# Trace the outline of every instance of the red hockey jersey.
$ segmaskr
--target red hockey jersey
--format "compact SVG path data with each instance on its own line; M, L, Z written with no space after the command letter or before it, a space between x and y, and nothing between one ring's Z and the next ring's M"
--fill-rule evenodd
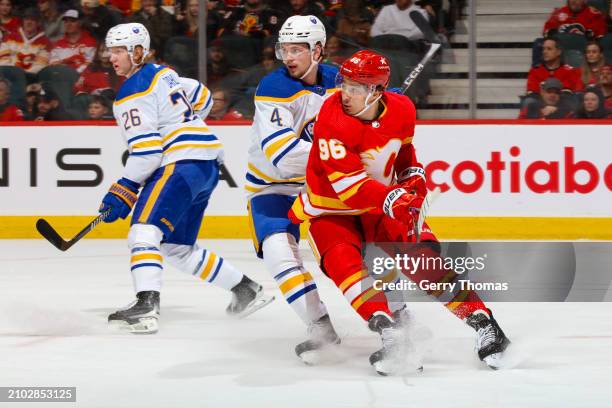
M50 62L52 65L59 64L67 65L76 70L77 72L82 73L93 60L97 45L96 41L88 32L83 31L80 37L75 43L71 43L65 36L53 44L50 57Z
M586 7L578 13L574 13L566 6L554 10L552 14L545 24L544 29L544 37L548 36L550 30L556 30L562 33L570 33L581 34L596 38L600 38L606 34L606 18L598 9L591 7Z
M556 69L549 69L543 64L542 64L530 69L527 82L527 93L540 93L540 84L547 79L551 77L557 78L562 84L565 90L575 92L584 89L584 85L582 81L580 69L574 68L569 65L561 65Z
M5 41L0 44L0 65L14 66L19 67L29 73L35 74L48 65L49 61L49 53L50 43L43 31L39 32L31 38L27 38L22 28L19 28L17 32L8 36Z
M410 167L423 167L417 162L414 148L412 144L416 117L415 107L407 97L386 91L381 100L385 109L375 121L362 121L343 112L341 101L341 92L337 92L324 103L314 126L314 139L307 166L306 188L295 201L290 212L291 220L302 221L323 215L334 214L354 215L368 212L381 213L384 200L396 178L395 172L399 173Z

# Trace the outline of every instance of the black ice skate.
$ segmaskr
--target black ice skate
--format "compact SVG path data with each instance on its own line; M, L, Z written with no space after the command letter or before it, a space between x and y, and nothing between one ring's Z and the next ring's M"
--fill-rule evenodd
M308 335L308 339L295 347L295 351L298 357L307 365L316 365L322 358L321 353L327 346L340 344L341 340L335 331L330 319L329 315L325 315L309 325L307 331Z
M368 322L368 327L381 335L382 344L382 348L371 355L369 359L370 363L381 376L396 375L417 371L422 371L423 367L420 361L415 355L415 351L408 338L408 334L404 322L392 321L384 312L371 317ZM396 312L400 318L407 317L407 312L403 309ZM405 312L406 316L402 316Z
M240 318L246 317L261 308L265 306L274 300L274 296L270 296L265 294L262 286L243 275L242 281L231 289L232 295L232 299L230 305L226 308L226 312L230 315Z
M114 325L127 329L133 333L140 334L152 334L158 332L158 320L160 312L160 293L156 291L142 291L136 294L137 299L125 308L118 311L108 316L108 323Z
M488 314L482 310L478 310L466 318L465 322L477 332L476 347L480 360L484 361L491 369L498 369L501 365L501 360L503 353L511 342L505 335L493 316L491 311L487 310Z

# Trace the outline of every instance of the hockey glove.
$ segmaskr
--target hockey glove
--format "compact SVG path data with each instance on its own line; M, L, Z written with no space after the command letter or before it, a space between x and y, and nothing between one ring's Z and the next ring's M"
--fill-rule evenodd
M386 89L387 91L402 95L404 95L404 94L401 90L401 88L395 87L393 88L388 88Z
M425 170L421 167L409 167L398 174L397 178L397 182L401 188L403 188L411 194L416 194L423 197L427 195L427 191L425 179Z
M101 213L110 209L110 214L103 221L107 223L111 223L115 221L119 218L125 219L131 211L137 199L138 190L140 186L136 183L126 178L122 178L111 186L108 193L104 197L100 206L99 211Z
M412 223L417 221L420 209L423 203L424 199L423 197L413 194L408 193L405 189L400 187L392 190L386 196L383 206L383 212L390 217L399 221L407 225L411 225Z

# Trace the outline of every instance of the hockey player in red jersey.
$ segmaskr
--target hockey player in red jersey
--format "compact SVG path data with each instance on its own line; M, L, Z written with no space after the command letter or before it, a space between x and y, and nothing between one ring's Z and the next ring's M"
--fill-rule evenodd
M363 242L415 242L414 224L426 194L425 171L418 161L412 144L416 115L415 107L408 98L385 90L389 80L390 70L386 57L363 49L343 63L338 76L338 86L342 89L324 103L314 127L314 140L307 167L307 187L297 198L288 214L296 224L309 219L311 244L323 270L335 283L358 314L367 321L369 328L381 335L383 347L370 356L370 362L381 375L398 373L410 351L404 324L408 316L405 309L391 311L384 292L375 289L372 279L364 268L362 253ZM491 314L475 292L466 290L458 293L445 304L448 309L476 330L479 357L494 369L509 342ZM451 271L420 271L408 277L414 281L448 282L458 275ZM437 239L425 223L420 235L429 256L439 256ZM431 293L439 298L442 293Z

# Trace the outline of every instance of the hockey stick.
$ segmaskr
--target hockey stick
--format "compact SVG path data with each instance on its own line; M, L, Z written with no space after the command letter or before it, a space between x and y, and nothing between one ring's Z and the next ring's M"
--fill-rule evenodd
M65 251L67 250L79 241L92 230L110 214L110 209L101 214L90 222L90 223L71 239L69 241L65 241L53 227L45 220L41 218L37 220L36 227L40 234L53 245L61 251Z
M402 84L400 88L400 91L403 95L424 69L426 65L441 46L439 39L429 24L422 15L422 14L417 11L412 11L409 15L415 24L423 34L425 39L431 44L426 54L413 70L411 71Z
M422 205L419 211L419 216L414 226L414 231L416 238L416 242L420 242L420 236L422 229L422 227L428 214L431 204L440 196L441 190L438 186L432 191L427 193L424 200Z

